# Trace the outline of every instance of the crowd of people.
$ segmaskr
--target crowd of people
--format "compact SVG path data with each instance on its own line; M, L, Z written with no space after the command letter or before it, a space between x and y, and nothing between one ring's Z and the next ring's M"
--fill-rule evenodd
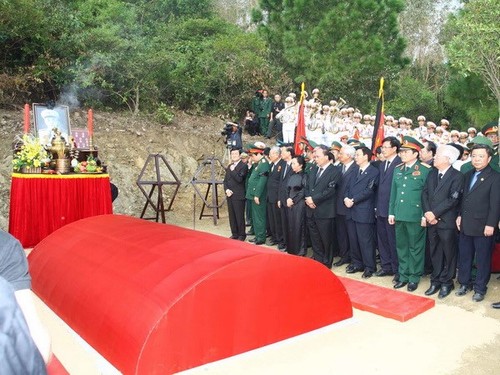
M304 101L304 114L307 139L318 144L330 145L334 141L339 142L354 138L358 139L370 149L375 123L375 115L369 114L362 114L359 110L347 105L343 99L331 100L325 105L319 96L321 92L315 88L312 92L312 98ZM269 139L274 135L278 135L278 139L284 143L293 143L298 114L299 104L295 93L290 93L283 102L280 94L275 95L273 101L268 95L267 90L258 90L251 104L251 109L247 111L244 122L247 133L251 135L262 135ZM443 118L439 121L439 125L432 121L427 121L426 117L422 115L418 116L415 125L412 119L404 117L395 118L388 114L384 119L384 135L397 137L410 136L422 142L432 142L436 144L442 144L453 143L461 146L467 150L467 144L478 135L478 130L474 127L469 127L467 132L452 129L449 121Z
M297 115L289 108L296 107L295 98L288 96L283 107L274 115L271 109L267 136L277 120L282 120L283 141L269 148L262 142L255 142L244 149L231 149L231 162L226 171L224 185L228 204L231 238L243 241L252 234L250 241L258 245L266 244L298 256L306 256L308 248L312 247L312 258L329 268L346 265L346 273L362 273L363 278L392 276L395 289L406 287L409 292L416 291L424 274L430 274L430 283L424 294L445 298L456 288L455 295L463 296L473 289L472 301L480 302L484 299L491 272L491 259L500 226L500 175L498 157L498 124L487 124L480 133L471 127L468 134L450 131L448 121L442 120L439 128L422 116L418 118L419 128L412 129L411 120L401 118L396 122L390 115L385 118L385 138L373 156L370 142L374 119L348 108L337 109L338 103L322 106L315 89L312 100L306 102L310 115L306 117L307 135L300 141L303 152L295 156L293 143ZM287 122L294 123L288 136ZM500 302L492 305L500 309Z

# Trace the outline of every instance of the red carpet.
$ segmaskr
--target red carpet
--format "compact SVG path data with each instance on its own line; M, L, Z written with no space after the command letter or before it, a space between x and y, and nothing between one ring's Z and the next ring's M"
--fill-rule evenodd
M63 366L54 354L47 366L47 371L48 375L69 375L69 373Z
M404 322L426 311L435 306L435 300L426 297L416 296L411 294L374 285L344 277L338 277L346 289L351 300L352 306L360 310L366 311L389 318Z

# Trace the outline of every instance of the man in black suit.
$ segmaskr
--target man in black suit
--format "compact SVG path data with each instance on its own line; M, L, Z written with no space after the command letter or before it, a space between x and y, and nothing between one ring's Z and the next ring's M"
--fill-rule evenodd
M269 159L271 163L271 168L267 184L267 211L271 235L270 245L277 245L283 242L283 230L280 209L277 204L278 200L279 186L281 178L281 172L287 164L281 157L281 149L276 146L271 148L269 155Z
M347 188L350 182L353 178L356 178L359 168L354 162L354 158L356 150L352 146L346 145L341 148L338 156L341 163L341 178L337 188L336 201L336 213L335 222L339 253L340 259L334 263L334 266L340 266L351 262L349 238L347 230L347 226L346 217L348 209L343 202Z
M282 228L287 228L288 226L287 218L285 210L287 206L286 203L287 197L288 197L287 184L288 179L293 172L291 165L291 161L294 156L293 147L288 144L281 147L281 157L284 162L283 166L280 172L280 181L278 189L278 201L277 203L280 210L280 214L281 218ZM278 249L282 251L286 249L287 238L286 237L286 230L283 230L282 234L282 241L278 245Z
M460 232L459 245L458 280L461 285L455 295L462 296L472 289L472 285L474 290L473 301L478 302L483 300L487 290L487 285L490 278L491 258L494 242L494 236L500 217L500 173L495 171L488 165L493 155L493 149L487 145L475 144L471 150L471 161L474 168L465 174L465 184L464 193L459 213L456 222ZM475 256L477 272L475 280L472 284L472 267Z
M437 144L429 140L424 143L425 147L421 149L419 155L419 159L423 162L431 166L435 165L434 164L434 159L437 149ZM426 236L425 252L424 263L424 275L431 274L433 270L431 258L429 238Z
M443 145L438 148L434 158L434 167L427 179L422 194L422 204L427 226L427 235L430 247L430 255L432 263L431 286L426 290L425 295L433 295L439 291L438 297L442 299L449 295L454 288L453 279L455 275L458 249L457 244L457 233L455 221L458 215L459 202L463 193L464 176L451 166L459 158L459 150L449 145Z
M346 270L347 273L352 273L364 271L362 278L370 278L376 270L375 249L376 240L375 239L376 232L375 227L375 198L379 175L378 169L370 164L372 153L367 147L360 147L356 150L355 157L355 161L359 168L359 172L356 175L350 182L343 200L343 204L349 209L346 217L350 248L351 259L351 263Z
M384 157L384 161L379 166L379 181L376 200L376 215L377 241L380 258L381 269L374 274L377 276L390 276L394 275L397 282L398 266L398 258L396 248L395 226L388 223L389 201L394 171L395 167L402 162L398 154L400 146L400 141L394 137L387 137L383 140L382 147L382 153Z
M335 216L335 199L336 189L341 177L341 170L332 165L333 156L328 147L321 145L314 149L314 159L316 164L308 175L307 180L305 196L306 208L306 219L311 241L313 252L313 258L329 268L332 266L333 257L331 253L332 231L332 227Z
M223 182L228 204L229 221L232 234L230 238L245 241L245 221L244 217L245 207L245 184L248 171L248 167L240 158L241 150L237 149L233 149L230 153L231 163L226 169L225 177Z

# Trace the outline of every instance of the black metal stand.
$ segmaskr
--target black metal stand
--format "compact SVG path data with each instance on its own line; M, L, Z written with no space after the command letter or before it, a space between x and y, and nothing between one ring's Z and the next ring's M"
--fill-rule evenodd
M200 165L192 179L191 182L196 193L202 200L203 204L199 217L200 221L204 217L208 217L212 216L214 225L217 225L217 219L219 219L219 209L224 203L226 199L225 194L220 202L219 197L219 192L218 185L223 184L223 174L226 172L221 160L213 156L209 156ZM204 196L198 187L201 184L208 185ZM205 208L212 209L212 214L204 214ZM206 179L206 168L208 168L209 175ZM194 211L196 205L194 201L193 209ZM211 195L211 198L209 202L209 195Z
M181 184L181 182L177 177L164 156L159 154L150 154L147 159L142 169L136 182L141 191L146 198L146 202L142 211L140 218L144 218L146 220L155 220L157 223L161 215L162 224L166 222L165 212L171 210L174 201ZM167 208L165 209L163 187L165 185L171 185L175 187L172 197L171 197ZM147 170L149 163L154 160L154 180L142 180L143 177ZM175 181L170 181L162 180L160 170L161 172L161 161L167 168ZM146 218L144 216L149 205L155 211L155 216ZM158 187L156 201L152 199L154 192ZM151 186L149 194L144 187L149 185Z

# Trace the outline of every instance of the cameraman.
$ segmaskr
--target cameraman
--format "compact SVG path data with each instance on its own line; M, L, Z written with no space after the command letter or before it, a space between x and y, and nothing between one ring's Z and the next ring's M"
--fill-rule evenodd
M243 148L241 135L242 131L242 130L237 123L233 122L230 122L226 124L227 132L227 138L226 143L228 148L233 149L241 149Z

